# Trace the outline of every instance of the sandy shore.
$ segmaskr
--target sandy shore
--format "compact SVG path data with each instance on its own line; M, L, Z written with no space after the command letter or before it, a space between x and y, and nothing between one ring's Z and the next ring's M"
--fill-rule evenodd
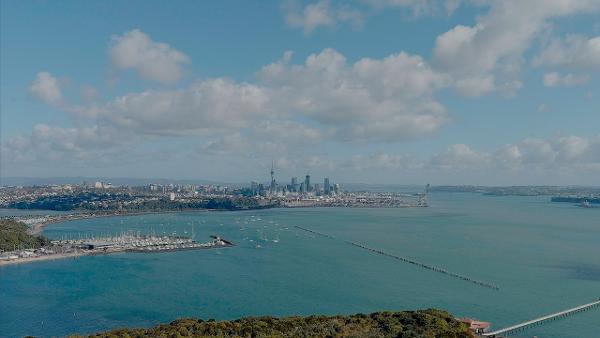
M74 258L88 254L84 252L74 252L72 253L56 254L46 255L42 255L35 257L18 258L13 260L0 260L0 266L17 264L37 262L38 261L43 261L68 258Z

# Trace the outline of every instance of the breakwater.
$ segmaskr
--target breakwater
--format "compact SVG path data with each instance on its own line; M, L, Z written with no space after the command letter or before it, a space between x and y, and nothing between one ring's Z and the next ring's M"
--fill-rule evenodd
M351 241L343 240L343 242L362 249L381 255L396 259L403 262L417 266L421 268L429 270L472 283L479 286L495 290L500 290L499 286L463 275L449 271L443 268L422 263L415 260L386 252L382 250L375 249L359 243ZM331 239L336 239L334 236L296 225L295 228L314 234Z

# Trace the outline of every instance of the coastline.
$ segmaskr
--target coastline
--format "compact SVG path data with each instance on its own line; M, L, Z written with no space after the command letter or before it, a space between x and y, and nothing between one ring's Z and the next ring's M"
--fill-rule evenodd
M47 255L42 255L34 257L30 257L20 258L9 260L0 260L0 267L10 265L14 265L27 263L31 263L40 261L44 261L69 258L74 258L86 255L90 255L84 252L73 252L71 253L67 253Z

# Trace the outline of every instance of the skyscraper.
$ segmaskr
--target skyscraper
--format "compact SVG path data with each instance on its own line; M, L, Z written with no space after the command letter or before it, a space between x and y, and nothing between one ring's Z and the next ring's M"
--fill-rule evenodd
M270 190L270 194L275 194L276 192L276 183L274 175L275 174L274 169L274 162L272 162L272 165L270 173L271 177Z
M292 177L291 179L291 183L290 190L293 192L298 192L298 181L297 177Z
M304 181L305 188L305 192L309 192L313 189L311 189L310 180L310 175L307 174L305 177L305 183Z
M329 178L324 178L324 183L323 187L324 189L324 193L325 195L329 195L330 193L330 185Z

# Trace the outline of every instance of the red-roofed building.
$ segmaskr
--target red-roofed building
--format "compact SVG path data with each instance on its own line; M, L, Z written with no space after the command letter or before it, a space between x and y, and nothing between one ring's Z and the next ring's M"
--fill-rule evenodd
M470 326L469 327L474 333L479 334L484 333L490 328L490 324L489 322L485 322L479 321L469 318L462 318L458 320Z

